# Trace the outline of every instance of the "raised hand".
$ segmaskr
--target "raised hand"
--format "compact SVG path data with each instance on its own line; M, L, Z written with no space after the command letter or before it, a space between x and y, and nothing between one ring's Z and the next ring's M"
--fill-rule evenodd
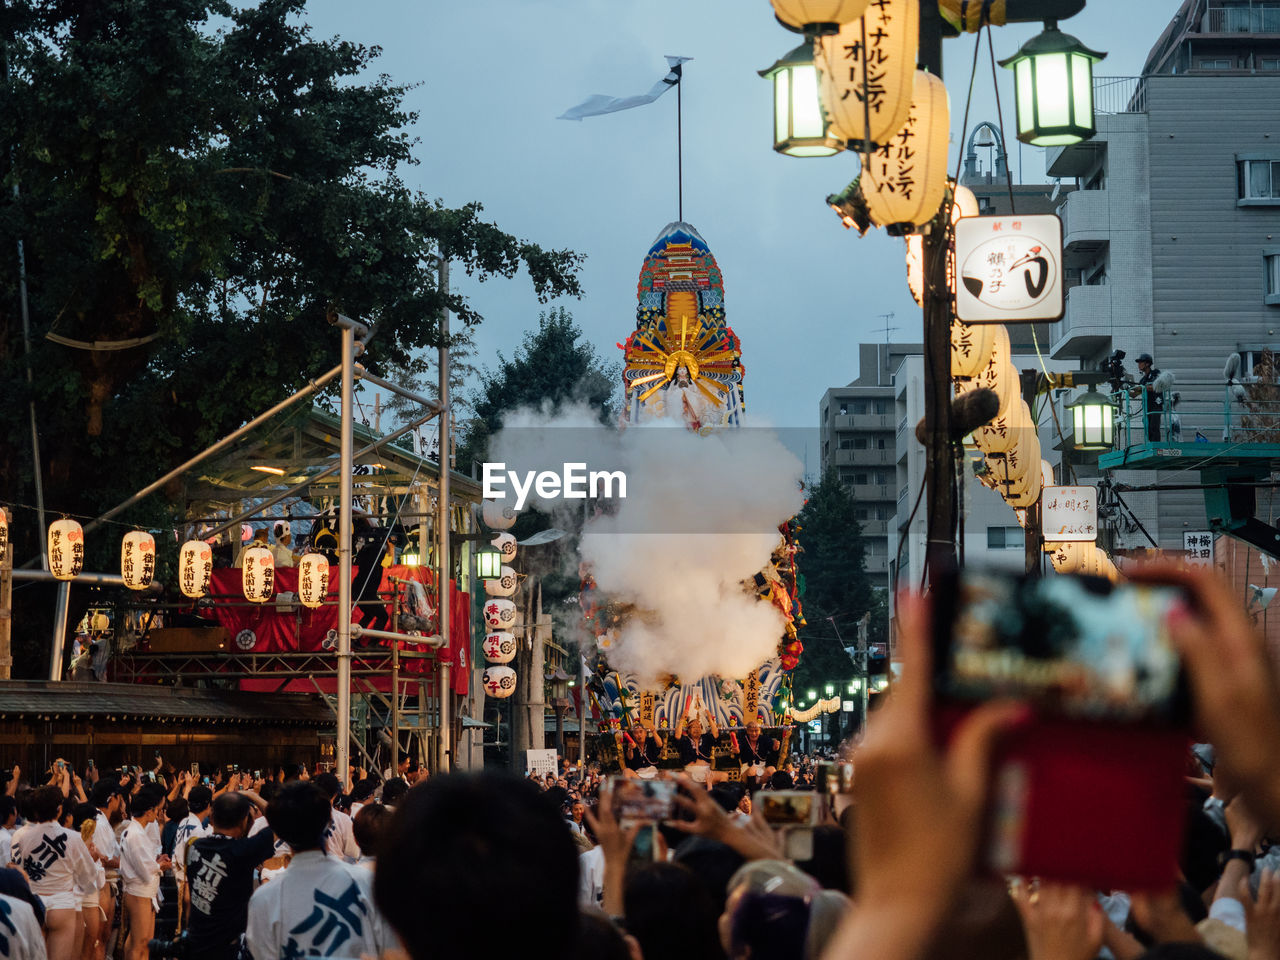
M1028 960L1094 960L1103 941L1104 915L1093 893L1083 888L1065 884L1033 882L1015 882L1010 885L1010 893L1022 920L1028 946Z

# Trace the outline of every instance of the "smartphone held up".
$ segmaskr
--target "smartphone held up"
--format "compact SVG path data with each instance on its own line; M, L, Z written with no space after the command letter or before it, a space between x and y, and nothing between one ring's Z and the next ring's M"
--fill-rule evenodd
M1103 888L1142 889L1165 887L1176 878L1183 809L1182 771L1189 741L1189 697L1179 658L1170 640L1169 619L1191 602L1177 586L1157 584L1115 584L1099 578L1063 574L1033 579L965 569L934 591L934 678L938 727L944 739L974 705L993 699L1021 700L1031 707L1031 720L1006 734L995 757L987 811L985 862L993 872L1031 875Z

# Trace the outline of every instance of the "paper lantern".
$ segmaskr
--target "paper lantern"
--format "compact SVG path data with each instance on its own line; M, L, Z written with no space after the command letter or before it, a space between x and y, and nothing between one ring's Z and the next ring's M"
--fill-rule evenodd
M178 565L178 576L180 591L187 597L194 599L202 598L208 591L213 567L212 549L209 543L202 540L191 540L184 543L180 549Z
M1039 468L1028 471L1027 478L1027 483L1020 492L1012 492L1005 496L1006 501L1011 507L1024 509L1034 504L1040 497L1042 486Z
M1054 468L1047 460L1041 459L1041 480L1042 486L1053 486L1055 483Z
M869 0L771 0L776 17L786 27L809 36L816 36L837 32L839 26L861 18Z
M509 597L513 595L516 589L518 582L517 576L512 568L504 565L501 569L501 577L493 579L487 579L483 581L485 593L491 597Z
M875 4L863 18L844 25L836 34L820 38L815 44L815 63L822 106L830 122L830 132L842 140L861 144L865 139L876 145L887 142L906 122L911 103L913 80L916 66L919 28L919 0L884 0ZM862 51L864 33L869 51L866 64L866 94L864 106L864 59Z
M918 233L911 233L906 236L906 255L907 277L909 290L917 305L923 306L924 281L923 256L923 237ZM967 187L957 186L952 183L953 199L951 211L951 221L953 225L963 217L979 215L976 197ZM948 292L954 297L956 273L954 243L948 245L946 268ZM955 364L953 359L953 376L970 374L957 374L954 369ZM953 326L953 339L955 334Z
M80 523L72 519L64 517L50 524L48 535L48 552L50 571L57 580L71 580L80 573L83 567L85 543L83 529Z
M947 185L946 168L949 131L949 99L945 86L939 78L925 71L916 71L910 109L902 127L873 152L863 170L860 183L872 221L885 228L890 235L910 234L937 215L946 195Z
M1020 382L1010 360L1010 343L1007 331L1002 325L995 325L992 342L992 349L986 364L970 380L957 382L955 389L957 396L970 390L984 387L994 390L999 400L997 416L1008 416L1014 400L1020 397Z
M306 553L298 560L298 595L301 602L305 607L312 609L318 608L322 605L328 594L330 570L329 560L321 553Z
M1051 548L1050 559L1055 571L1059 573L1071 573L1082 572L1080 568L1087 563L1092 565L1094 545L1088 542L1057 542L1046 544L1047 549Z
M502 531L508 530L515 524L517 517L517 510L503 500L483 500L481 506L482 518L486 526L493 530Z
M7 513L4 507L0 507L0 564L3 564L8 559L9 543L9 529Z
M500 665L488 666L482 675L481 683L489 696L496 699L503 699L509 697L515 692L516 684L516 673L511 667Z
M972 378L980 372L988 360L994 347L997 325L968 325L954 320L951 326L951 373L953 377ZM919 240L918 234L907 238L909 242L914 239Z
M501 631L488 634L483 641L482 649L486 660L491 663L500 664L508 663L515 658L517 643L511 632Z
M500 552L503 563L509 563L515 558L517 551L517 542L514 536L508 533L501 533L490 542Z
M486 623L492 630L507 630L516 623L516 605L513 601L505 599L487 599L482 612Z
M1041 451L1038 436L1033 430L1017 430L1015 444L1004 454L1007 471L1007 476L1002 473L1002 479L1008 480L1000 488L1008 495L1020 495L1033 486L1039 491L1041 479ZM1027 506L1027 503L1019 503L1015 506Z
M150 586L154 575L156 556L156 547L154 537L149 533L141 531L130 531L123 536L121 551L121 566L122 578L126 587L133 590L143 590Z
M974 445L984 453L1005 453L1012 449L1018 441L1020 431L1034 429L1031 419L1032 415L1028 405L1023 401L1019 400L1017 405L1012 407L1007 415L995 417L987 424L973 431Z
M266 547L250 547L244 552L242 572L242 587L244 595L250 601L259 603L268 601L274 593L274 560L270 549Z

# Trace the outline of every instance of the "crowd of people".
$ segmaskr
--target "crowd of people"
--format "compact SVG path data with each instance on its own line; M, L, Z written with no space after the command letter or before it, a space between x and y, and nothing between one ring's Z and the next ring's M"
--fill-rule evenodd
M701 782L683 771L640 776L647 756L637 733L635 777L588 767L536 778L487 773L381 777L355 770L345 779L289 766L255 779L224 768L205 780L158 760L155 770L78 775L59 763L32 785L16 770L0 807L14 862L0 873L0 956L60 960L143 959L154 937L158 952L200 958L437 957L732 958L1067 960L1162 958L1257 960L1280 957L1280 845L1270 845L1280 834L1280 699L1268 653L1235 598L1203 572L1160 571L1185 586L1194 602L1170 622L1184 661L1202 743L1187 751L1188 773L1177 789L1187 836L1178 870L1157 886L1082 885L1051 876L1014 876L988 869L991 774L1001 741L1031 722L1027 704L994 701L971 710L940 735L931 687L929 610L923 601L907 597L898 608L902 677L851 754L853 784L826 775L810 757L725 782ZM625 790L671 805L648 820L615 802ZM781 823L766 815L770 805L815 816ZM1108 804L1115 783L1093 785Z

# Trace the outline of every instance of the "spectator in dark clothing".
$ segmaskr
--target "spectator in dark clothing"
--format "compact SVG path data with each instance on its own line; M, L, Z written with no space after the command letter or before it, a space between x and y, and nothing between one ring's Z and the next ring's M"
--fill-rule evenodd
M387 537L385 532L366 519L362 532L363 543L353 556L353 564L357 569L353 582L353 593L355 600L361 603L361 626L373 629L385 630L389 628L390 619L386 604L368 601L377 601L382 577L382 559L386 549Z
M273 855L275 838L270 830L263 830L252 836L247 835L253 824L252 805L265 806L256 793L223 793L213 802L211 810L212 835L198 839L191 844L186 868L191 898L188 931L189 957L193 960L235 960L240 951L240 941L247 924L248 904L253 891L253 873L258 866Z

